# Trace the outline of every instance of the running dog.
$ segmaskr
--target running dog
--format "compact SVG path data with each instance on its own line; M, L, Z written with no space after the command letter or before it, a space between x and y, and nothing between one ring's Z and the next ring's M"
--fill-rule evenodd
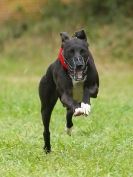
M82 30L77 32L71 37L65 32L60 33L61 38L62 42L58 57L48 68L46 74L42 78L39 85L39 94L41 102L41 111L44 128L43 137L44 135L44 143L45 141L44 148L45 152L48 153L51 151L50 136L50 132L49 127L51 114L54 107L56 103L58 98L59 98L62 103L66 108L67 113L66 114L66 129L68 134L71 135L71 129L73 125L72 116L78 116L83 115L88 116L90 112L91 108L90 103L90 98L96 98L98 93L99 87L99 78L97 70L91 53L89 49L89 45L88 44L86 35L84 30Z

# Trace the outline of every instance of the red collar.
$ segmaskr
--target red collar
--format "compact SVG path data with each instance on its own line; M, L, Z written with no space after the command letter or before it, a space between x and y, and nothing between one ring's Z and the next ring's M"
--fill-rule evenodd
M61 64L66 71L68 68L67 63L66 65L64 57L62 53L63 52L63 48L60 48L59 55L58 53L58 58Z

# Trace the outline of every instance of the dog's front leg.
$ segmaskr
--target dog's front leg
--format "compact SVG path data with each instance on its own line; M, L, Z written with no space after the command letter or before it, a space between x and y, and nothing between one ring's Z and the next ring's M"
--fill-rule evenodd
M75 116L78 116L84 113L82 112L84 111L81 111L77 112L76 111L77 109L81 109L80 106L80 104L73 100L71 94L69 96L69 92L64 92L61 97L61 101L63 104L63 105L67 107L66 123L66 130L67 134L71 136L72 128L73 124L72 119L73 113ZM76 115L75 115L75 111L76 113Z
M82 109L80 104L73 100L72 96L67 93L69 92L64 92L61 97L61 101L63 104L64 105L69 109L71 110L71 111L74 115L75 116L79 116L83 114L84 114L83 109Z
M67 108L66 121L66 132L70 137L71 135L73 124L72 120L73 112L68 108Z
M71 94L70 96L69 92L64 92L61 96L61 101L65 107L66 106L70 111L71 109L72 113L74 113L76 108L80 107L80 104L73 100Z
M81 106L78 102L73 99L72 91L73 87L72 82L69 76L63 71L64 72L58 72L58 75L55 74L57 73L54 74L55 78L54 78L56 82L56 86L57 88L58 94L62 103L65 107L69 109L70 113L71 111L74 115L76 110L76 115L74 116L78 116L82 114L83 114L83 112Z
M88 116L91 110L90 99L90 95L89 88L85 87L84 89L83 98L81 103L81 107L83 110L85 116Z

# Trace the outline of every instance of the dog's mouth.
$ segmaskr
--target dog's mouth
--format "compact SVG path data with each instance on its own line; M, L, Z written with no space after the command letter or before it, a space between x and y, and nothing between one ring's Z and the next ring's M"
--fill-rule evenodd
M75 63L73 65L69 63L66 61L68 69L69 76L74 80L77 81L81 81L85 79L86 75L87 67L87 63L83 62L83 64L79 64L77 65L73 59L73 63Z
M81 81L85 79L86 78L87 66L88 65L84 65L80 67L78 66L79 67L74 66L76 67L70 67L70 64L68 68L69 75L73 80L77 81Z
M75 69L70 71L69 69L69 75L73 80L77 81L81 81L85 79L86 75L86 69L84 70L79 70Z
M74 80L79 81L84 79L83 75L83 71L81 70L75 70L74 75Z

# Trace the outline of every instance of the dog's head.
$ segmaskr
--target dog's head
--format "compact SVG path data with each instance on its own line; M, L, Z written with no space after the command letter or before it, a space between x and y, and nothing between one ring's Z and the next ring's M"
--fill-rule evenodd
M64 55L65 63L67 64L68 68L68 70L70 77L77 81L83 80L85 78L87 69L87 64L89 56L89 52L88 47L87 38L85 33L84 30L80 30L82 31L75 32L74 36L71 38L70 39L69 35L65 32L60 33L62 41L63 57Z

